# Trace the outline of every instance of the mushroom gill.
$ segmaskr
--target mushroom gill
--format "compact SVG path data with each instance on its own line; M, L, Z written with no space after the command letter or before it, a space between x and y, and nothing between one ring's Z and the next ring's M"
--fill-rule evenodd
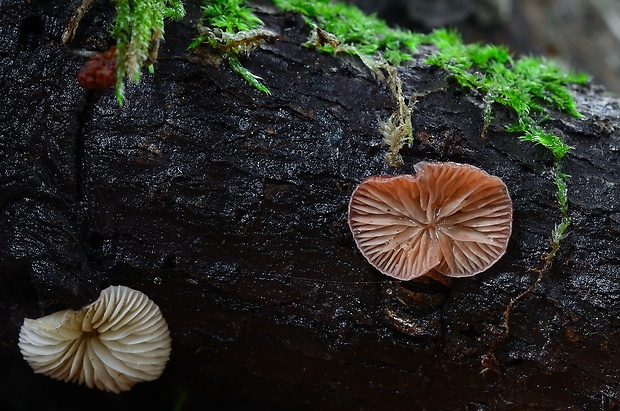
M415 165L416 175L372 176L364 180L353 192L349 206L349 224L358 248L369 262L382 273L405 281L426 274L432 269L450 277L472 276L489 268L505 253L512 228L512 204L506 187L500 178L491 175L473 166L449 162L443 163L421 162Z
M37 319L25 319L20 332L18 344L24 358L35 371L62 381L84 384L89 387L117 393L128 390L137 382L155 380L162 374L171 352L169 330L158 306L143 293L124 286L112 286L102 291L98 299L77 311L69 309Z

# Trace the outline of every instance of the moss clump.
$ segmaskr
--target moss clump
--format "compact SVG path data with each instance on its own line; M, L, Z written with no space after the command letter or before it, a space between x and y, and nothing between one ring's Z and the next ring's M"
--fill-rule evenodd
M117 66L116 94L118 102L122 106L124 98L124 84L125 78L136 83L140 81L142 67L147 66L152 71L152 65L156 59L160 42L163 38L164 30L164 18L180 19L186 14L181 0L113 0L116 4L116 16L113 23L113 34L117 41L116 48L118 53Z
M263 25L263 22L256 16L251 8L247 7L245 0L206 0L202 8L203 12L202 19L209 25L230 33L249 30L257 28Z
M261 78L253 74L242 65L239 60L239 54L248 54L262 42L276 40L279 36L267 30L261 29L263 23L246 4L246 0L206 0L202 8L203 12L199 26L199 35L190 43L189 48L193 49L205 43L216 49L221 50L231 69L259 91L270 94L269 89L261 82Z
M359 53L369 55L380 52L388 63L397 65L406 60L411 60L416 47L423 42L424 35L405 30L398 30L392 29L382 20L373 15L367 15L357 8L343 3L326 0L307 1L303 0L272 0L282 10L300 12L319 27L333 34L344 43L356 46L356 51L348 51L352 53ZM330 45L324 45L319 49L329 52L333 51Z

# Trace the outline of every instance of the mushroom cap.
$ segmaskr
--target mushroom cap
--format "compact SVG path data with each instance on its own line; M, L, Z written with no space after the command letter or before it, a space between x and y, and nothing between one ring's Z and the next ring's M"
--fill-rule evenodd
M449 162L441 163L420 162L414 166L416 175L376 176L367 177L353 192L349 205L349 224L358 248L369 262L382 273L401 280L408 280L425 274L433 269L449 277L463 277L475 275L489 268L505 253L512 230L512 204L507 188L500 178L491 175L473 166Z
M155 380L161 375L169 358L171 341L168 327L158 306L143 293L124 286L112 286L102 291L98 299L77 311L69 309L37 319L25 319L20 331L18 344L24 358L35 371L66 382L73 382L117 393L128 390L137 382Z

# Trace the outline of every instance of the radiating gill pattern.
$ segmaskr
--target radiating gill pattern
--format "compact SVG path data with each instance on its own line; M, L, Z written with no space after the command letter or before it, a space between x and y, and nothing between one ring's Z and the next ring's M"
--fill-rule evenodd
M349 223L358 246L370 263L383 273L401 279L410 279L424 274L434 268L444 275L456 277L473 275L484 270L497 261L504 253L511 233L512 205L506 186L499 178L490 175L472 166L453 163L418 163L415 175L375 176L364 180L353 193L349 207Z

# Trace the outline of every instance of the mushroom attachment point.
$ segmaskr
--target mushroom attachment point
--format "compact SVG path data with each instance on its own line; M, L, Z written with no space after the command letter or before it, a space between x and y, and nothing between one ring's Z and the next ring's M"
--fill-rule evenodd
M118 393L129 390L136 382L156 380L163 372L171 351L169 330L158 306L143 293L124 286L112 286L102 291L98 299L77 311L69 309L37 319L25 319L20 332L18 344L24 358L35 371L62 381L84 384L91 388Z
M448 277L463 277L475 275L489 268L505 253L512 230L512 204L507 188L500 178L491 175L473 166L449 162L441 163L420 162L414 166L416 171L415 175L374 176L368 177L354 190L349 205L349 225L358 248L369 262L382 273L401 280L409 280L423 275L434 269Z

